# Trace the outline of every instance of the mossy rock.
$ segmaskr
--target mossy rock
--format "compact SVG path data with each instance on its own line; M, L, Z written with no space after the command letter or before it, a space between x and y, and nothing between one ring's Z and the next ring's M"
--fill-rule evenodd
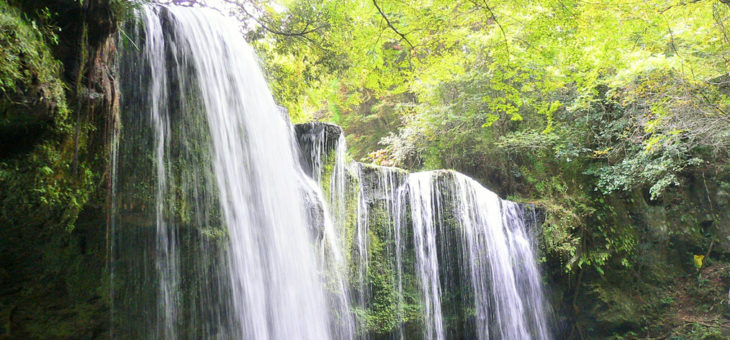
M18 148L30 151L34 143L38 142L55 128L61 127L68 114L62 81L60 77L61 63L54 58L50 48L44 39L43 33L34 21L26 21L18 10L9 6L5 1L0 1L0 92L2 96L0 103L0 156L17 152Z

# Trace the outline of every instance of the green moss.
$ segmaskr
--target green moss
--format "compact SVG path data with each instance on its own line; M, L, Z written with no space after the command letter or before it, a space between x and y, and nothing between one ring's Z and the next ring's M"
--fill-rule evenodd
M75 149L71 122L60 75L60 64L53 57L49 48L35 24L24 20L19 12L0 1L0 90L4 95L0 101L1 110L0 123L3 145L0 160L0 187L5 188L0 193L0 221L12 225L33 225L71 230L82 205L86 202L98 176L94 174L89 163L77 164L76 173L72 172ZM86 142L82 137L79 141L79 148L84 148ZM87 124L79 128L85 131L92 128Z
M65 103L62 83L58 77L60 70L60 63L54 59L44 39L42 31L34 21L26 22L18 11L11 7L4 1L0 1L0 51L0 91L6 94L15 95L35 95L39 100L57 104L60 109L58 113L62 115L67 114Z
M406 228L401 236L403 241L401 257L401 292L398 286L398 265L396 261L394 227L388 208L389 201L372 197L367 203L367 256L368 266L364 284L367 296L367 306L356 308L356 316L364 327L363 332L370 337L381 338L398 335L401 330L407 338L420 337L423 327L423 320L420 297L420 289L416 278L414 253L406 249L412 246L410 230ZM350 207L352 225L348 223L349 239L353 240L357 221L357 196L353 195ZM351 273L350 280L355 291L359 290L357 262L350 260ZM366 182L364 190L370 191L379 189L368 186L374 184L373 179L368 176L368 171L364 171L362 180ZM357 249L349 248L350 254L357 254ZM350 248L355 246L350 242Z
M395 329L398 324L397 306L398 300L397 293L394 282L395 277L392 264L386 256L386 244L377 234L378 229L371 228L369 234L369 255L368 282L372 295L366 317L366 327L369 333L382 334L387 334Z
M103 119L93 122L84 108L70 107L68 98L66 90L73 89L81 95L81 75L68 77L79 80L65 82L61 68L74 69L73 65L61 65L52 52L53 47L58 41L53 29L38 16L51 15L48 11L36 13L37 7L52 6L51 2L23 2L18 5L32 10L21 11L0 0L0 226L0 302L0 333L11 338L95 338L105 332L104 320L108 318L108 285L104 273L108 258L108 246L105 196L102 174L106 158L103 140L93 133L102 128L107 112L96 112ZM88 64L92 49L80 31L69 29L68 36L74 48L63 57L79 65ZM83 25L78 23L59 22L65 27ZM78 73L88 73L82 66Z
M358 221L358 198L360 194L360 185L359 178L350 173L349 168L346 174L345 217L345 221L344 240L343 244L347 258L347 263L351 264L354 263L352 258L354 246L355 234Z

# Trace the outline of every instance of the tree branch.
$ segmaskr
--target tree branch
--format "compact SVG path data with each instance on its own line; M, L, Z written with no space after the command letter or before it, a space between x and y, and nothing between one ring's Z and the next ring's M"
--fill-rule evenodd
M275 29L269 26L247 10L244 5L236 0L222 0L225 2L237 6L244 14L255 22L259 25L265 30L269 32L274 34L293 37L300 36L304 36L308 34L316 31L322 27L318 27L310 29L310 24L311 23L307 22L305 28L298 32L286 32Z
M376 0L373 0L373 3L377 9L379 13L384 19L389 28L395 32L397 34L412 48L414 47L404 34L398 31L392 24L378 4Z
M481 0L484 5L484 6L489 13L491 17L492 20L496 23L502 34L504 41L505 47L507 52L508 62L509 64L509 56L511 55L509 47L509 43L504 29L500 22L497 19L491 7L487 4L486 0Z

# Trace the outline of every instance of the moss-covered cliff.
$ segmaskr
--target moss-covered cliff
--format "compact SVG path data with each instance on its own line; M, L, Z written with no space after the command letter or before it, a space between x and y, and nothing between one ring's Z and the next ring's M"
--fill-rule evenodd
M616 233L618 237L631 238L631 246L626 252L626 261L607 260L599 269L586 263L571 274L566 270L571 258L564 253L554 235L548 235L542 246L545 253L546 264L550 270L551 288L555 295L554 304L559 307L564 335L579 338L612 338L622 336L645 337L663 337L683 339L720 339L730 336L730 304L727 299L730 285L730 254L728 247L730 232L730 205L728 199L728 173L704 174L688 174L683 180L685 185L673 189L659 201L651 200L640 192L607 198L603 207L585 228L600 228L606 233ZM547 219L556 218L560 213L552 210ZM590 245L591 240L587 238L582 246ZM547 224L545 228L549 230L556 226Z
M108 307L105 270L107 257L106 200L108 177L108 146L110 131L114 128L118 94L116 79L115 27L127 7L120 1L11 1L0 2L0 143L0 338L93 338L108 332Z

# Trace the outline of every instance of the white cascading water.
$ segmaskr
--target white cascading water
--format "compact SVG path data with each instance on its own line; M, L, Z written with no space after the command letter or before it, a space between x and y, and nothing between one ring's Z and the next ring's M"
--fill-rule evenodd
M535 246L530 240L534 240L534 236L530 235L525 220L523 209L515 202L502 200L502 208L503 224L509 237L509 246L511 259L519 293L525 308L525 323L532 327L533 338L542 339L550 339L551 335L547 326L547 319L544 293L534 250Z
M409 188L409 203L411 211L416 259L416 264L422 290L422 298L423 314L425 325L425 336L429 339L444 339L443 320L441 306L441 285L439 275L438 251L436 239L436 235L442 232L442 225L439 214L441 210L440 196L434 191L436 183L433 182L431 173L425 172L412 174L408 177L407 184Z
M149 92L151 117L155 134L155 163L157 184L155 199L156 203L155 212L155 218L157 237L155 264L159 275L159 291L160 301L157 318L158 322L156 337L171 339L177 337L175 325L178 319L177 310L179 276L176 238L174 234L175 228L167 217L168 192L167 173L170 169L166 166L168 158L170 131L168 112L168 87L166 73L167 67L165 55L164 39L161 23L151 12L151 8L145 8L144 21L147 28L145 37L146 47L144 51L145 57L150 61L151 77Z
M312 221L321 228L322 238L318 255L318 261L325 270L326 283L330 296L329 306L336 312L336 317L332 326L335 337L339 339L352 339L355 335L354 323L352 319L347 276L348 268L347 258L343 251L346 236L342 227L346 222L346 152L347 148L343 132L338 128L338 136L334 144L333 154L328 157L327 153L327 146L331 144L323 124L318 132L303 135L301 143L306 143L309 148L309 162L312 180L306 181L311 184L307 189L310 197L315 197L315 206L322 207L323 212L320 221ZM328 183L323 183L323 176L325 172L325 164L328 160L333 164ZM329 190L329 195L325 198L321 190L322 186ZM331 161L329 157L335 157Z
M530 243L525 234L524 224L515 225L517 204L504 201L472 179L454 172L455 181L454 192L457 193L455 212L463 227L464 258L468 263L477 311L477 333L481 339L497 338L508 339L528 339L534 337L545 339L549 338L545 325L544 307L540 305L529 311L525 302L534 299L537 303L542 303L542 297L523 295L518 286L518 280L526 276L539 281L540 274L535 265L525 268L524 263L536 263L536 258L529 247ZM490 329L489 317L495 318L494 329ZM523 245L516 250L514 245Z
M169 18L160 17L161 7L146 7L143 11L146 30L145 56L151 60L152 71L164 73L165 58L176 58L176 64L192 68L196 74L191 84L197 84L206 115L212 144L213 165L222 211L230 242L228 263L235 322L241 331L236 337L263 339L326 339L331 337L327 301L318 275L320 271L312 247L302 190L306 185L290 140L290 125L280 114L270 93L253 51L244 40L236 23L211 10L170 7L165 9ZM176 338L171 326L176 322L174 303L169 301L167 291L175 288L175 255L164 242L175 239L166 234L166 222L160 217L158 231L162 253L156 258L165 264L161 265L160 288L163 292L161 302L166 313L162 318L165 338ZM152 77L153 96L160 102L167 99L164 77ZM164 118L154 118L159 146L167 139ZM159 196L165 194L164 165L158 167ZM159 164L164 164L164 154L157 153ZM153 117L156 108L166 103L153 104Z
M368 231L369 227L366 191L361 167L356 167L355 171L357 175L358 180L356 220L356 225L354 238L356 247L355 251L357 255L357 285L358 298L357 305L365 307L369 295L367 281L369 259L368 256Z
M143 28L131 42L137 53L127 62L130 111L147 110L149 118L130 118L113 155L113 175L125 177L119 195L115 178L112 207L131 214L111 218L118 240L110 246L120 254L112 267L114 278L120 277L120 292L113 291L112 324L131 323L111 336L144 338L337 339L367 338L372 325L391 324L390 338L413 338L415 326L423 339L441 339L462 336L484 339L549 339L542 286L531 239L519 205L503 200L468 177L449 170L408 174L398 169L347 163L345 139L341 129L333 142L324 128L304 139L309 145L310 176L306 175L298 161L293 128L274 102L253 51L244 40L236 22L212 10L144 5L139 14ZM392 308L394 320L368 319L367 312L374 308ZM135 182L134 161L143 169L153 168L155 180ZM149 240L146 224L154 224L154 241L149 248L134 242ZM448 324L456 311L469 313L459 325ZM373 284L373 276L386 283L392 294ZM145 218L146 205L155 211L149 223ZM117 175L118 162L128 174ZM149 141L134 134L151 133ZM145 201L146 193L154 197L152 204ZM377 258L372 258L373 247L379 247ZM216 230L217 224L225 230L223 237ZM152 258L153 270L148 269L146 260ZM154 293L147 292L147 285L154 285Z
M187 57L194 64L209 122L215 157L214 167L230 240L230 276L236 313L244 338L263 339L329 339L328 312L323 290L317 276L318 270L312 249L304 210L305 204L300 189L302 179L290 141L282 137L289 135L289 125L279 114L253 52L241 35L237 24L210 11L180 9L176 8L171 10L177 19L176 33L185 39L189 49Z
M466 246L462 255L468 265L477 308L477 330L480 338L530 338L549 339L549 334L546 328L541 284L533 250L519 206L515 202L504 201L469 178L451 171L454 180L446 190L456 193L454 211L463 227L463 242ZM406 182L398 186L392 168L377 167L377 176L366 183L361 173L362 168L358 167L356 171L359 185L358 196L358 222L355 235L356 251L359 255L357 272L359 289L364 290L364 278L367 274L367 251L368 209L367 202L374 198L368 195L378 194L387 202L386 209L393 221L393 235L396 246L396 263L401 263L402 241L400 237L402 225L404 211L410 207L410 215L419 217L412 220L420 280L423 290L425 329L425 338L444 338L442 314L440 310L441 286L438 275L439 269L436 235L443 233L441 219L443 207L440 199L442 190L434 179L440 172L425 172L408 175ZM330 202L344 200L344 163L343 140L341 135L335 147L335 159L330 181ZM324 131L320 131L313 153L316 177L321 179L323 163L322 154L326 152ZM492 287L490 282L494 282L490 275L496 275L504 285ZM363 292L358 298L358 303L364 306L367 293ZM402 291L400 279L402 267L398 266L398 292ZM489 317L495 318L495 329L489 330ZM486 258L488 262L472 260ZM336 210L332 214L342 213Z
M436 235L444 235L447 231L443 229L445 209L453 209L449 212L456 218L460 227L461 261L471 286L476 311L475 320L476 333L479 339L550 339L546 324L546 310L540 282L540 274L519 206L515 202L504 201L472 179L456 172L433 171L411 174L407 181L417 263L417 270L422 288L426 338L441 339L445 338L441 305L442 287L446 284L440 281L440 274L449 263L439 263L439 255L445 250L440 250ZM450 194L451 206L442 203L443 194ZM445 242L446 237L442 236L440 242ZM458 278L446 277L447 281ZM459 260L450 259L453 263ZM444 255L441 259L449 259Z
M392 234L396 262L394 288L398 291L397 312L399 318L403 317L402 283L404 270L402 263L407 240L402 237L412 234L412 251L415 256L414 271L420 287L420 305L424 326L422 336L428 339L444 339L448 337L442 307L442 298L445 292L460 288L451 283L460 281L469 285L472 301L466 302L474 306L474 336L480 339L551 339L547 326L547 310L533 245L522 215L522 208L516 203L502 200L495 194L468 177L453 171L432 171L408 174L400 183L391 167L369 167L375 174L366 178L358 171L360 185L358 216L367 216L368 203L378 199L383 203L393 229ZM367 246L356 243L358 253L368 256ZM368 229L368 219L360 217L358 228ZM397 337L404 338L403 329L399 327ZM361 271L367 271L367 258L359 260L366 265ZM456 232L456 240L450 239L449 234ZM458 248L461 254L450 254ZM453 223L457 223L456 231L448 229L454 227Z
M404 174L404 171L396 168L367 165L359 163L353 163L351 167L351 173L356 179L356 186L353 191L353 199L356 203L355 218L355 228L353 238L354 255L353 261L356 268L356 275L352 284L356 285L353 289L357 290L357 300L353 304L363 309L367 309L372 302L373 294L370 288L370 258L371 254L370 243L371 233L378 233L370 227L385 228L386 236L384 242L389 243L395 239L395 244L399 244L400 234L394 229L400 216L395 210L399 207L397 203L398 181L399 174ZM402 292L399 281L393 283L392 289L398 292L396 303L398 307L395 316L395 321L399 324L403 317ZM386 224L372 226L371 215L371 205L377 205L382 208L387 218L374 222ZM368 338L366 331L367 325L367 320L360 318L358 326L363 334L362 338ZM401 276L400 270L401 260L397 249L395 253L395 261L398 272L395 280L400 280ZM402 337L399 326L398 334Z

